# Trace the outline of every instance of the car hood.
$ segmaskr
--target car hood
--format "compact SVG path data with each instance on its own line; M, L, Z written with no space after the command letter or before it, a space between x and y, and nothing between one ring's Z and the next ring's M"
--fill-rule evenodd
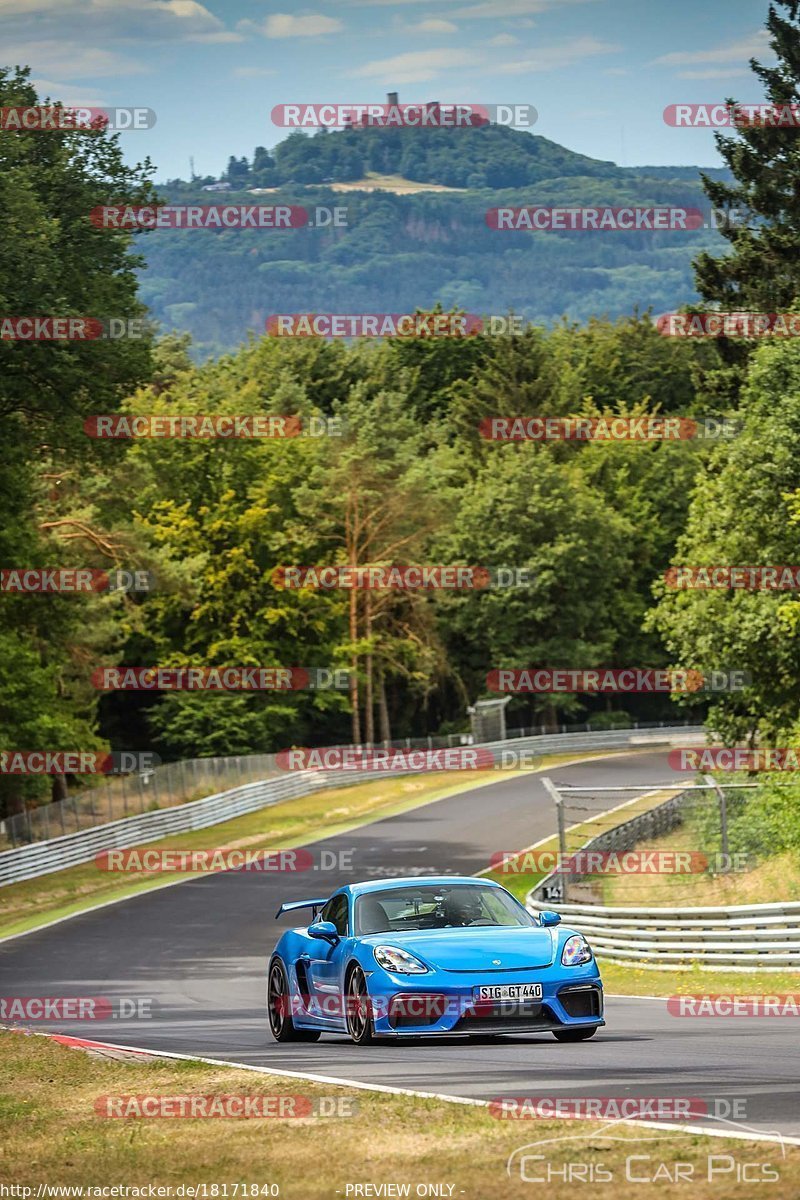
M378 944L397 945L443 971L493 973L548 966L553 963L555 939L547 928L535 927L501 928L493 927L466 928L439 930L398 932L370 935L367 940L374 945Z

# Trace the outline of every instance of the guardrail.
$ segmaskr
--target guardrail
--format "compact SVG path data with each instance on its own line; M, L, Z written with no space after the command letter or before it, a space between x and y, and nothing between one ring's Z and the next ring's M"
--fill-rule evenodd
M108 777L103 785L70 792L61 800L22 809L0 820L0 838L9 841L12 848L55 838L143 813L181 804L281 774L273 753L236 756L197 758L166 763L134 773ZM443 749L475 744L472 735L464 733L401 739L391 744L398 750ZM553 730L542 727L508 730L505 740L518 742L533 736L556 737L560 734L600 733L588 723L582 726L562 727ZM664 722L640 723L633 721L631 726L644 741L659 735L645 731L673 727ZM682 728L702 730L702 726L692 725L687 721ZM362 746L364 750L382 749L382 745ZM352 747L339 746L326 749L348 749Z
M608 962L663 970L698 966L702 969L733 969L749 971L783 971L800 966L800 901L781 903L710 907L648 908L610 907L581 904L555 905L556 909L568 923L587 936L598 958ZM530 894L526 907L534 913L551 906L536 900Z
M314 771L284 773L176 806L144 813L0 853L0 887L91 861L99 853L146 843L163 837L209 827L282 801L307 795L326 787L340 787L412 771ZM497 767L508 766L508 755L531 754L546 748L549 752L628 748L642 732L630 729L589 733L557 734L510 738L504 741L485 744L481 748L491 750ZM687 725L665 727L657 732L659 740L667 741L686 736Z
M582 903L565 903L553 898L553 890L582 878L585 874L552 872L527 895L526 906L531 913L553 908L569 923L587 936L599 960L657 970L684 969L698 966L703 970L783 971L800 966L800 901L751 905L661 908L616 907ZM642 842L644 838L661 836L675 828L682 819L681 810L690 793L684 791L586 841L580 850L626 852Z

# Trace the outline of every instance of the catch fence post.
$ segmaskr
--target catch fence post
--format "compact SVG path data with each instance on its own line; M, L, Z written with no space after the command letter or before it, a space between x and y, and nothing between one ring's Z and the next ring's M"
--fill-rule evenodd
M558 873L560 877L561 903L568 903L568 874L565 817L564 813L563 800L556 786L549 777L544 777L541 782L554 801L556 809L559 849L559 868Z

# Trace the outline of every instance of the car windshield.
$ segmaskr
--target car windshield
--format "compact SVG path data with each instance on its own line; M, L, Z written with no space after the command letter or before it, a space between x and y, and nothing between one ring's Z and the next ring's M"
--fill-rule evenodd
M487 926L525 927L537 924L527 911L502 890L484 885L456 884L452 885L412 885L368 893L357 898L355 908L355 928L358 935L397 931Z

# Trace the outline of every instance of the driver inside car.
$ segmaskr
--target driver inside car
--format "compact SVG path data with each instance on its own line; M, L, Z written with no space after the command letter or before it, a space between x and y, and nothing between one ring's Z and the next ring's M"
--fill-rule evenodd
M473 898L467 894L467 889L461 889L461 894L457 891L452 892L446 901L444 912L446 924L452 926L468 926L474 922L482 919L483 915L480 901Z

